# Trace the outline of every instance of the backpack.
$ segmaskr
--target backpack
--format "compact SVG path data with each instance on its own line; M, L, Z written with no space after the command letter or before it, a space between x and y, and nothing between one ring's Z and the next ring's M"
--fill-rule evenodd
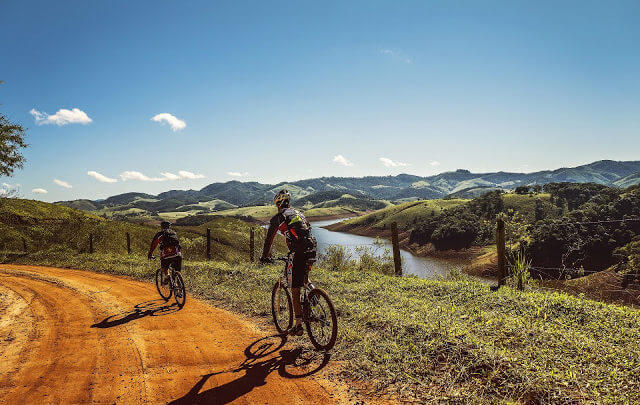
M161 244L163 248L166 247L173 247L177 246L179 247L180 245L177 233L173 230L171 229L167 229L162 231L162 242Z

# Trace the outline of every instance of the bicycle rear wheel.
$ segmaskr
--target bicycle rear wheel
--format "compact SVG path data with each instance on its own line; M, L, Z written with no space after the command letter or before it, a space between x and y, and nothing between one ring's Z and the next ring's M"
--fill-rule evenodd
M186 291L183 279L179 272L174 272L174 298L179 307L181 308L185 305L186 299Z
M168 284L164 286L161 284L162 278L162 269L158 269L155 276L155 281L157 289L161 298L167 301L169 300L172 294L172 290L169 284L168 282Z
M271 306L273 319L277 330L280 334L287 332L293 325L293 310L291 294L288 289L283 287L280 281L277 281L274 286L272 292Z
M324 290L316 288L308 293L305 310L307 311L305 322L306 328L311 341L315 348L319 350L330 350L335 344L337 337L337 316L334 307L330 298Z

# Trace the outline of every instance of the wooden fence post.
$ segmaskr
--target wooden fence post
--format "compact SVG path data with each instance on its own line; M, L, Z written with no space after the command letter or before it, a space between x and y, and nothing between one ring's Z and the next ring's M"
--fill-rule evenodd
M27 253L27 244L25 238L21 238L22 240L23 248L23 252L26 253Z
M206 252L207 260L210 260L211 258L211 233L210 228L207 228L206 231Z
M400 253L399 242L398 237L397 222L391 222L392 240L393 256L394 260L395 274L397 276L402 276L401 258Z
M93 240L93 235L94 234L90 233L89 238L89 253L94 253Z
M505 242L505 224L503 218L498 218L496 226L496 240L498 260L498 287L504 285L506 278L506 273Z
M127 250L128 254L131 254L131 247L130 234L128 231L126 234Z
M254 261L254 250L255 236L255 232L253 227L251 227L250 230L249 249L249 254L250 262L253 263Z

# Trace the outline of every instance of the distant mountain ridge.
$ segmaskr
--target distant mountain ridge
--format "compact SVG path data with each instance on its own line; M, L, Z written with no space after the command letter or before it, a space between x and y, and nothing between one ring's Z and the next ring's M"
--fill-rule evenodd
M486 173L473 173L462 169L425 177L407 174L392 176L338 177L323 177L273 184L233 181L212 183L199 190L172 190L161 193L156 196L143 193L126 193L110 197L104 200L79 200L60 202L65 205L77 207L104 207L131 204L131 208L139 208L155 210L173 209L181 206L214 200L221 200L235 206L251 205L268 203L276 192L282 188L287 188L295 199L301 199L316 193L331 191L349 193L367 196L373 199L397 201L416 199L429 199L442 198L451 194L473 193L474 189L502 189L509 190L522 185L545 184L553 182L571 182L584 183L591 182L614 187L626 187L640 183L640 161L623 161L601 160L587 165L528 173L498 172ZM335 199L336 193L325 193Z

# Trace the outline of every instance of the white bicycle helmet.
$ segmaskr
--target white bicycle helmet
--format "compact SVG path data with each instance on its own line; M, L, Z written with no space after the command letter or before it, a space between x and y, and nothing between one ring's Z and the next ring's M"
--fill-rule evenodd
M280 208L282 206L286 204L287 206L290 202L291 198L291 194L286 189L282 189L277 193L275 195L273 201L276 206Z

